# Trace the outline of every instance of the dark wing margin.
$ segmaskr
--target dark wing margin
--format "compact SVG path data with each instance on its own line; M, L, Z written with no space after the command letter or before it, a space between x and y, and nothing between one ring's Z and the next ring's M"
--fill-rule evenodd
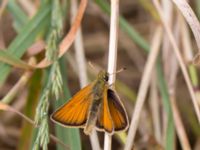
M128 128L129 124L129 123L126 111L121 101L120 100L120 99L116 92L115 93L112 89L108 89L107 94L108 100L108 104L110 113L114 126L114 131L118 131L125 130Z

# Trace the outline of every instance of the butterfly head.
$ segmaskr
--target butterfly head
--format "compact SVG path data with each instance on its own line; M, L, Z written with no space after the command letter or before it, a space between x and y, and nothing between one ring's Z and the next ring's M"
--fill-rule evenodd
M105 71L100 71L98 75L98 79L101 80L106 81L107 82L109 78L108 73Z

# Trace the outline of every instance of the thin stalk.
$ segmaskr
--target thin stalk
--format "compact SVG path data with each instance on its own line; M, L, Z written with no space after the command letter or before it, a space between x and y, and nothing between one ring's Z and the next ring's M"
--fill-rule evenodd
M14 98L18 93L21 88L27 83L30 78L32 74L32 72L28 71L26 71L19 80L14 86L6 95L1 101L2 102L7 104L11 103ZM30 58L29 63L30 64L35 64L35 60L34 58Z
M167 117L163 115L164 125L163 129L165 130L166 128L166 136L165 143L165 147L167 150L171 150L173 145L172 144L174 141L175 136L174 135L174 124L172 111L169 99L169 94L166 82L163 77L164 77L163 68L162 70L161 61L159 58L157 61L157 76L159 81L158 84L161 96L162 96L162 100L161 98L165 111L163 112L166 112L167 116ZM167 119L167 123L165 125L165 123Z
M152 45L149 56L148 57L147 63L146 63L144 71L140 85L138 94L135 106L134 112L132 116L132 120L130 126L127 139L127 142L125 146L125 150L130 150L132 149L132 145L135 137L137 128L139 123L139 119L145 99L149 85L153 68L155 64L158 53L159 53L161 40L162 32L162 31L161 27L158 27L153 38Z
M160 116L159 109L160 111L158 94L157 83L157 78L156 73L153 73L151 84L150 99L150 104L152 115L153 125L154 129L154 133L156 140L160 143L162 142L161 137L162 137L161 132Z
M116 72L117 54L117 47L118 41L117 43L118 37L118 28L119 10L119 0L111 0L111 14L110 27L110 31L109 48L108 65L108 70L107 70L110 75L109 76L109 82L108 80L109 85L113 85L113 82L114 84L116 78L116 74L113 73ZM111 150L112 137L106 133L105 132L104 145L104 150Z
M179 139L183 150L191 150L191 147L189 143L187 135L185 131L185 129L183 125L183 123L181 119L180 114L177 107L176 102L175 96L173 94L169 96L171 97L170 98L173 114L174 120L177 134L178 134Z
M180 53L179 49L175 41L175 39L172 33L172 32L169 27L168 27L164 16L159 3L158 0L153 0L153 2L157 10L158 11L161 18L161 20L168 36L171 43L176 56L182 71L184 77L190 94L192 101L192 102L194 106L195 112L197 116L199 122L200 124L200 112L196 98L189 76L186 68L183 62L183 60Z
M126 19L121 16L119 18L119 23L122 30L135 42L138 46L142 48L147 52L149 51L149 46L148 44L142 37L134 28L134 27L129 24L126 20ZM96 3L100 6L103 11L110 15L111 11L109 5L106 1L102 0L95 0Z
M76 59L78 67L78 71L80 86L81 88L85 87L88 83L88 79L87 75L86 64L84 48L83 43L82 36L81 25L79 29L77 32L76 38L74 42L75 50ZM97 134L97 133L94 129L93 131L89 137L90 137L90 139L91 145L93 150L98 150L102 149L100 147L99 140ZM72 16L71 19L71 23L73 23L73 21L76 15L77 11L77 0L71 0L71 12Z

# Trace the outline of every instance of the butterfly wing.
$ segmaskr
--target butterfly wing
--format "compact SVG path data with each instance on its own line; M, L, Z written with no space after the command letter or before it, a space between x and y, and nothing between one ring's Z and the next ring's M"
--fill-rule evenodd
M114 133L113 132L114 127L113 124L111 116L109 109L107 96L108 92L107 94L107 88L105 87L103 96L103 100L101 108L99 114L97 121L97 122L96 126L97 130L102 131L104 131L110 134Z
M90 106L93 97L92 90L93 84L90 84L81 90L76 94L66 103L58 109L51 115L51 119L55 122L60 124L64 126L68 126L83 127L85 123L86 123L88 110Z
M129 124L127 115L123 105L120 100L119 96L114 91L110 89L107 90L108 104L110 113L114 126L114 131L118 131L125 130L127 129Z

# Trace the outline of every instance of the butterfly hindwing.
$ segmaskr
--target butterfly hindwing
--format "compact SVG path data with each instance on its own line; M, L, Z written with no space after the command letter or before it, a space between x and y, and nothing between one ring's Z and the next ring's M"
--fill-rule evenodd
M106 90L102 93L104 93L103 96L101 108L99 114L97 121L96 128L97 126L97 130L104 131L105 131L110 134L114 133L113 132L114 127L113 124L111 116L109 109L107 96L108 92L107 94L107 88L103 89Z
M113 90L109 89L107 90L108 104L110 113L114 126L114 131L119 131L127 129L129 122L128 124L128 120L126 112L121 101L120 100L118 95Z
M65 104L62 106L52 114L51 119L56 122L64 126L68 126L81 127L86 123L88 111L92 100L93 99L93 95L91 92L93 86L94 85L90 84L81 90L75 95Z

